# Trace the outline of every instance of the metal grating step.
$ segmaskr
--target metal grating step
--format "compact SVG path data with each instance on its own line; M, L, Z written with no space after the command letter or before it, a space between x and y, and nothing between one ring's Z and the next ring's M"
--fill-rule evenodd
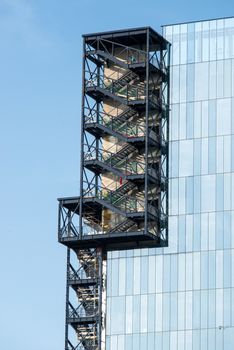
M127 219L122 222L118 224L113 228L111 229L107 232L108 234L118 232L123 232L127 231L135 225L135 222L129 219Z

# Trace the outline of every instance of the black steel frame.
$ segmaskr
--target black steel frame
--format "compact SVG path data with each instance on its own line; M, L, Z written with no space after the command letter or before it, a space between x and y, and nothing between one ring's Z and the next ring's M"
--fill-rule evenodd
M169 128L169 82L170 44L150 27L85 35L83 39L82 101L80 183L80 197L59 198L59 211L58 234L59 242L67 246L67 273L65 350L99 350L104 349L102 332L104 327L102 303L102 298L105 292L105 285L103 278L103 262L107 250L140 248L145 247L160 247L168 245L168 150ZM115 190L103 186L102 176L106 174L112 174L114 178L120 179L120 183ZM123 220L103 228L103 210L107 210ZM76 290L78 304L77 308L70 300L70 289ZM76 331L78 341L74 344L70 341L69 332L72 327ZM117 141L114 150L106 148L106 141L110 137ZM79 269L75 268L71 262L71 250L77 254ZM138 193L143 194L142 200L138 198ZM138 121L144 124L136 127ZM108 103L109 113L105 108ZM89 231L87 235L86 227Z

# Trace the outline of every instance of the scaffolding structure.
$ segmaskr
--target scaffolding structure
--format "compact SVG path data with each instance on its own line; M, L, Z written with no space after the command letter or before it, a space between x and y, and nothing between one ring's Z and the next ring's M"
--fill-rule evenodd
M80 197L59 198L59 211L58 234L59 242L67 246L67 280L65 350L105 350L105 264L107 250L114 250L166 246L168 241L167 217L168 213L168 168L169 100L169 76L170 44L150 27L84 35L81 140ZM71 340L70 331L72 327L75 331L76 337ZM71 301L71 289L76 293L75 302ZM74 266L71 257L74 252L76 257Z

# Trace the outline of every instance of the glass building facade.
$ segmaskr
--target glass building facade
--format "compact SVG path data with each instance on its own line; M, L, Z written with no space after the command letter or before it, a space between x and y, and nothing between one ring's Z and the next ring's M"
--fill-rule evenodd
M162 31L166 39L172 44L171 65L170 164L169 203L169 246L165 248L156 248L109 252L107 262L107 303L106 336L107 350L232 350L234 346L234 18L207 21L165 26Z

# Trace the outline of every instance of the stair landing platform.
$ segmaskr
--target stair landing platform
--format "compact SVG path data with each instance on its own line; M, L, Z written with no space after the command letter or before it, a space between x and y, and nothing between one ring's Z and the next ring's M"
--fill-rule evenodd
M96 234L84 235L81 237L76 236L59 238L60 243L72 249L78 249L93 248L102 246L108 250L113 250L132 249L152 247L160 247L165 246L165 243L158 237L148 232L142 231L132 231L128 232L119 232Z

